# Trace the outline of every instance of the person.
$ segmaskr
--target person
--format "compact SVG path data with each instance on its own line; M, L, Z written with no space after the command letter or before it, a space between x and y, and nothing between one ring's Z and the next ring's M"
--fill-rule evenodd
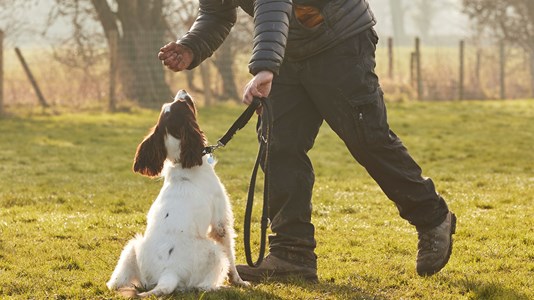
M225 40L236 20L236 9L240 7L254 18L254 33L252 54L248 68L253 77L244 88L243 103L250 104L254 96L267 97L272 110L272 125L268 156L270 189L269 212L272 233L269 237L269 253L257 269L241 264L238 271L243 280L257 282L266 279L280 281L296 275L313 283L318 281L315 231L311 220L312 208L311 201L314 182L314 171L307 153L312 147L322 122L326 121L344 143L356 161L362 165L397 207L400 215L416 228L419 238L416 266L419 275L428 276L440 271L448 261L452 250L452 235L455 231L456 217L449 210L445 200L437 193L432 179L422 177L422 170L409 154L398 136L389 128L383 94L375 70L375 54L378 37L373 27L376 22L367 0L199 0L199 13L189 32L177 41L163 46L157 56L172 71L181 71L194 68L211 55Z

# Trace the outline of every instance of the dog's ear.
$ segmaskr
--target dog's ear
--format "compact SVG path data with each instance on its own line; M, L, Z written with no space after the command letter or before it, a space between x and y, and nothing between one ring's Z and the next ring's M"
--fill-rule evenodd
M195 119L191 117L187 122L186 126L183 126L179 129L181 130L180 137L181 135L180 152L180 161L183 168L189 168L202 165L202 152L205 146L205 137L203 133L200 129Z
M167 156L167 151L164 142L164 134L163 130L156 126L151 134L150 134L138 145L133 166L133 171L149 177L154 177L159 175L163 168L164 162Z

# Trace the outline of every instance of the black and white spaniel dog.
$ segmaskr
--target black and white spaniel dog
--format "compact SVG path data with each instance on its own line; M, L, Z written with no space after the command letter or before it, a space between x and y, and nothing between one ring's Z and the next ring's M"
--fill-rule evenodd
M134 171L150 177L162 175L164 179L163 187L147 214L147 227L144 235L137 235L124 248L111 278L107 283L108 288L112 290L124 289L136 292L132 287L142 288L148 291L136 296L164 295L170 294L177 290L198 289L205 290L214 290L223 285L228 276L231 284L244 286L249 285L239 277L235 266L233 216L228 196L213 167L202 153L207 141L196 120L197 111L193 99L182 89L176 96L174 102L164 104L158 122L151 132L138 146L133 167Z

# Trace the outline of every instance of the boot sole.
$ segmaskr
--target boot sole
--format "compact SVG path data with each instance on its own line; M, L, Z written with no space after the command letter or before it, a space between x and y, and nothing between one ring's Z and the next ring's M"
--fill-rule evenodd
M456 225L457 219L454 213L451 212L451 224L450 239L450 243L446 258L445 259L442 264L440 264L437 268L430 270L417 270L417 273L421 276L430 276L435 274L439 272L448 262L452 253L453 242L453 238L452 235L456 233Z

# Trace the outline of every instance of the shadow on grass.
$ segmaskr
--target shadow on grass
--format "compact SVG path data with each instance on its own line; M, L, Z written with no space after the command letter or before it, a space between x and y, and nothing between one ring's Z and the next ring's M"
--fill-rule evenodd
M362 289L358 287L353 285L339 284L332 282L322 281L317 284L311 284L301 283L297 285L301 287L310 292L326 296L330 296L334 299L340 299L361 300L366 299L381 300L386 298L376 295L370 294Z
M276 300L282 300L283 298L275 295L275 294L252 288L245 288L241 289L233 288L227 288L212 292L199 291L189 292L176 292L173 294L165 297L161 297L157 299L188 299L195 300L199 299L206 300L240 300L238 299L265 300L271 299Z
M464 295L469 295L469 299L482 299L487 300L496 299L512 299L516 300L525 299L525 300L530 299L527 295L521 292L511 288L503 286L503 284L498 282L483 282L475 280L469 278L465 278L453 283L457 286L462 290Z
M379 300L384 298L366 293L357 287L348 285L342 285L329 282L321 282L317 284L311 284L298 280L290 280L283 283L269 283L267 282L253 285L251 288L230 288L224 289L214 292L205 292L201 291L191 292L177 292L161 299L200 299L205 300L209 299L218 300L222 299L233 300L237 300L241 299L245 300L277 300L288 299L287 294L291 294L291 297L297 299L306 299L311 296L314 299L323 299L325 298L354 300L359 299L372 299ZM281 288L284 291L276 291ZM273 292L265 291L269 290Z

